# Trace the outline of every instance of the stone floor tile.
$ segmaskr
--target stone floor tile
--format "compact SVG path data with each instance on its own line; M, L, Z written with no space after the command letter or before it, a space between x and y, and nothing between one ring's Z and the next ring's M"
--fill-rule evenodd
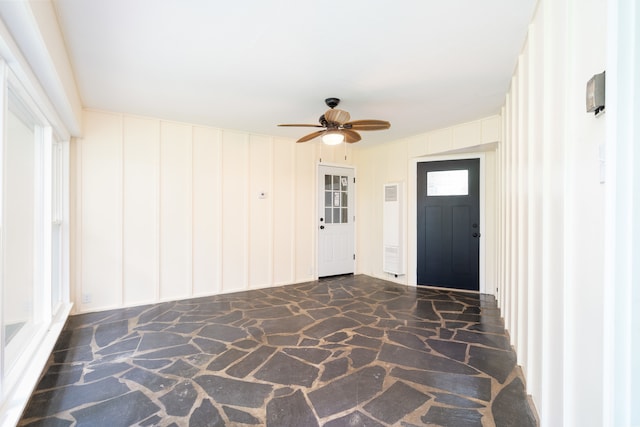
M246 412L227 406L223 406L223 411L226 415L232 425L233 424L258 425L264 424L261 420L250 414Z
M385 425L380 423L376 421L364 414L359 411L356 411L342 417L337 418L324 424L323 427L352 427L356 426L361 427L385 427Z
M326 382L343 375L347 373L349 366L349 360L343 357L343 358L336 359L328 362L324 364L324 370L320 379L321 381Z
M353 368L357 369L364 366L371 364L375 360L378 355L378 351L362 348L355 348L350 351L348 356L351 361Z
M482 427L482 415L477 410L469 409L464 409L432 406L427 413L421 419L425 424L452 427Z
M187 378L191 378L200 370L182 359L177 359L174 363L158 372L162 374L167 374Z
M312 427L319 426L316 418L300 390L288 396L284 396L272 399L267 405L266 410L266 423L267 427L299 426Z
M215 375L203 375L195 378L195 380L215 402L223 404L252 408L256 408L261 407L274 387L270 385L231 379Z
M227 374L237 378L243 378L263 364L276 350L276 348L268 346L261 346L260 348L252 352L241 360L231 366L225 371Z
M504 383L506 379L510 374L516 365L516 354L512 351L505 351L473 345L471 345L469 351L469 365L497 379L500 383Z
M308 396L316 411L320 417L331 415L347 410L355 408L372 398L381 390L386 372L382 367L376 366L364 368L363 369L333 382L309 393Z
M120 377L128 380L133 381L145 387L154 392L166 391L167 390L176 383L176 380L150 372L140 368L133 368L125 373Z
M445 393L432 393L435 397L435 402L439 403L443 403L450 406L462 408L484 408L485 405L476 401L459 396L451 394Z
M132 368L132 365L124 362L118 362L114 363L107 363L101 364L91 368L90 372L87 372L84 376L84 382L92 382L97 380L115 375L123 372Z
M160 402L164 405L166 413L171 416L185 416L191 413L192 408L198 396L198 392L194 387L190 381L185 381L177 384L167 393L159 398Z
M317 378L319 374L319 368L311 364L301 361L279 351L268 361L264 364L262 368L255 373L255 378L272 383L287 385L298 385L306 387L310 387Z
M466 358L468 346L467 344L444 340L428 339L427 342L428 346L437 352L458 361L464 362Z
M204 399L199 407L193 411L189 419L188 427L220 427L225 426L225 422L221 415L219 410L214 406L212 404L210 400Z
M465 396L482 400L489 402L491 399L491 379L484 377L445 373L415 370L409 370L401 368L393 368L390 374L391 376L415 383L425 385L437 389L457 394L461 396Z
M327 350L318 348L285 348L284 351L287 354L311 363L314 364L319 364L328 358L331 354L331 352Z
M468 365L443 357L420 351L407 348L392 344L384 344L381 350L378 358L382 361L393 363L408 367L429 371L436 371L456 374L475 375L479 372Z
M31 403L26 409L23 418L35 418L48 416L90 403L100 401L124 394L131 390L124 384L120 383L117 379L111 377L90 384L82 385L71 385L60 388L37 393L32 396Z
M216 357L207 368L208 370L213 371L221 371L225 369L232 364L236 362L249 353L249 352L233 348L232 348Z
M431 398L431 397L414 389L401 381L397 381L377 397L364 406L365 410L376 418L389 424L395 423L418 408Z
M527 427L536 427L536 419L528 403L524 384L520 378L515 378L513 381L501 390L492 403L492 412L496 425L500 426Z
M97 427L113 427L114 425L131 426L147 418L159 410L160 408L151 401L145 394L140 391L133 391L93 405L71 412L71 414L77 421L76 426Z

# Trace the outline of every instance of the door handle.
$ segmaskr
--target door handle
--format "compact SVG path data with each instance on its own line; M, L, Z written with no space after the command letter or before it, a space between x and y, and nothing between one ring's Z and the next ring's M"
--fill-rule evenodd
M321 225L320 228L322 230L325 228L324 225Z
M480 233L476 232L474 232L472 236L475 237L480 237L481 235Z

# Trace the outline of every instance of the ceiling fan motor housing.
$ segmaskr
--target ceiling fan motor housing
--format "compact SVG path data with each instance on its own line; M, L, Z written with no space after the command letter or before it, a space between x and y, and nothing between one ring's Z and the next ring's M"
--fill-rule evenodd
M326 98L325 101L326 105L330 108L332 109L334 108L340 103L340 99L339 98L335 98L331 97L333 98Z

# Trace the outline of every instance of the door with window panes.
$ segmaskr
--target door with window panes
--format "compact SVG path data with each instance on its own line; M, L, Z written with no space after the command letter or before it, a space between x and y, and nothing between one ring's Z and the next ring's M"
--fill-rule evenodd
M328 166L320 165L318 180L318 266L318 276L322 277L354 273L354 214L353 210L354 182L354 170L350 168Z

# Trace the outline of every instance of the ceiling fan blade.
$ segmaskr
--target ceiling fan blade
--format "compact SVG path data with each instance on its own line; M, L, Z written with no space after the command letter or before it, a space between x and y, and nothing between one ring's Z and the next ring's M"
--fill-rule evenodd
M321 130L323 131L317 131L302 137L298 140L295 142L300 143L305 142L320 136L326 132L326 130Z
M378 120L357 120L345 123L344 123L343 127L346 129L365 131L384 130L390 128L390 124L388 121Z
M341 125L349 121L350 119L350 114L344 110L336 109L329 109L324 115L325 119L329 122L337 123Z
M316 127L321 128L325 126L310 124L280 124L277 126L284 127Z
M361 136L356 132L352 130L342 129L341 131L345 137L345 142L349 143L353 143L357 142L361 140Z

